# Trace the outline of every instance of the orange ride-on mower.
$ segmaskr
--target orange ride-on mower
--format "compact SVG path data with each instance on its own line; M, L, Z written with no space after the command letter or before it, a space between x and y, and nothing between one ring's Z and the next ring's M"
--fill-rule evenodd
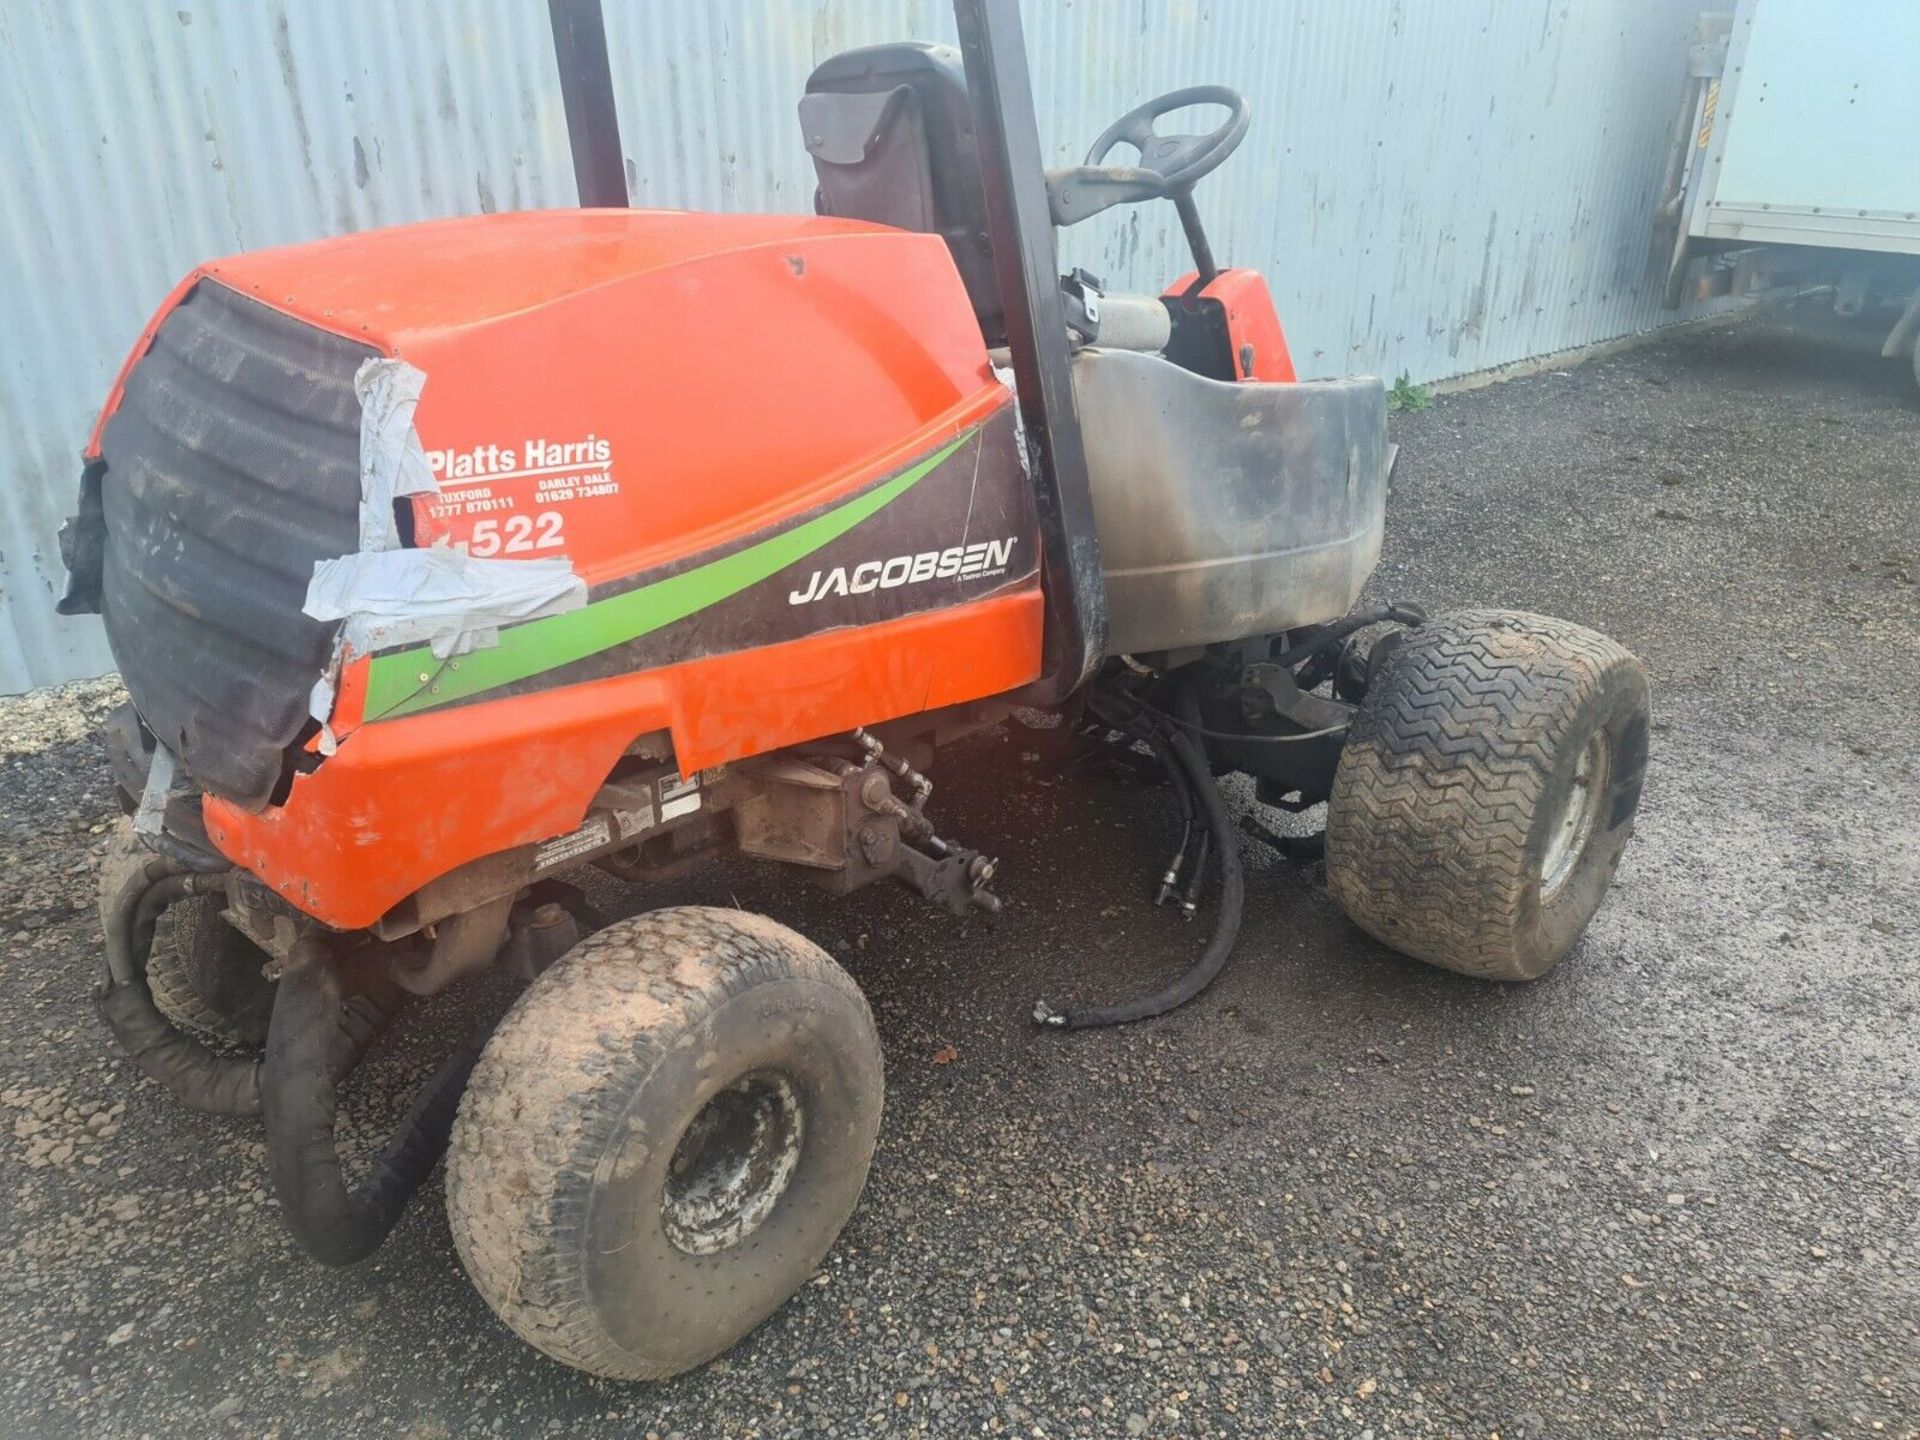
M810 76L798 115L820 181L814 218L630 211L594 0L553 0L582 208L434 222L214 261L186 276L134 346L86 450L79 511L64 533L71 610L100 612L132 700L108 736L131 821L103 876L104 1018L138 1068L195 1108L263 1120L274 1190L293 1234L328 1264L369 1255L442 1155L455 1245L497 1315L547 1354L606 1377L665 1377L720 1353L778 1307L818 1266L862 1193L882 1109L881 1050L862 994L824 951L774 920L725 908L665 908L604 925L566 877L591 866L643 887L719 854L760 858L844 892L886 879L959 914L999 908L993 860L940 830L928 775L937 746L1020 713L1049 712L1065 736L1162 773L1184 827L1160 894L1189 908L1217 885L1215 932L1180 980L1132 1003L1036 1008L1039 1025L1067 1030L1152 1017L1198 994L1227 959L1242 914L1242 839L1319 854L1229 810L1216 777L1244 771L1268 806L1327 806L1323 853L1332 894L1362 928L1413 957L1480 977L1524 981L1552 968L1595 913L1631 828L1647 751L1647 681L1621 646L1565 621L1491 609L1431 619L1409 605L1353 609L1380 549L1390 451L1377 379L1298 382L1262 277L1215 264L1193 193L1247 133L1246 101L1219 85L1179 91L1131 110L1095 141L1085 164L1043 173L1015 0L955 0L962 46L883 45L831 58ZM400 1006L498 968L526 981L502 1022L455 1050L369 1173L349 1184L334 1142L337 1086ZM1059 276L1054 232L1113 206L1164 200L1178 208L1195 266L1158 296L1109 294L1087 273ZM1196 105L1225 112L1208 134L1162 134L1160 117Z

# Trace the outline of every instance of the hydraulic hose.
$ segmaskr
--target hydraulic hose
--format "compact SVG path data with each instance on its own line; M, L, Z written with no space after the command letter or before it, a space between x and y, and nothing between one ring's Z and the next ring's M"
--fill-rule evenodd
M1175 764L1171 776L1177 787L1183 779L1220 861L1222 891L1214 931L1201 955L1179 979L1151 994L1123 1004L1074 1008L1058 1013L1041 1001L1035 1008L1035 1020L1046 1026L1070 1030L1126 1024L1162 1015L1194 998L1219 975L1231 953L1239 931L1244 906L1245 884L1237 833L1228 810L1203 753L1193 740L1176 728L1160 731Z
M480 1053L485 1036L467 1039L423 1088L411 1112L365 1178L356 1187L347 1185L334 1134L342 1061L362 1042L341 1016L354 1013L353 1001L343 1010L343 981L329 944L312 935L294 945L275 1000L260 1086L270 1173L288 1227L307 1250L323 1263L343 1267L365 1258L382 1242L446 1149L460 1096ZM381 1003L363 999L362 1021L377 1030Z
M172 1024L153 1000L145 972L159 918L169 906L193 895L219 893L224 881L212 871L185 871L175 858L156 854L135 865L103 907L105 973L95 1004L123 1052L144 1073L195 1111L228 1117L250 1117L262 1114L262 1063L255 1058L219 1056ZM362 995L340 1007L334 1018L339 1043L333 1054L333 1076L341 1078L357 1064L390 1018L398 1002Z
M1144 738L1176 794L1181 814L1181 833L1178 845L1162 877L1155 901L1156 907L1175 897L1188 861L1195 820L1195 807L1190 789L1166 742L1164 734L1159 728L1148 728ZM1195 865L1192 883L1197 887L1201 879L1200 871L1204 863L1204 853Z
M1320 651L1373 624L1389 622L1411 627L1424 624L1427 612L1417 606L1399 603L1389 604L1353 613L1320 629L1310 638L1274 656L1271 663L1284 667L1291 667Z
M103 907L107 974L96 996L96 1006L124 1053L144 1073L191 1108L209 1114L236 1117L258 1115L261 1110L259 1062L250 1059L221 1057L178 1029L157 1009L144 973L159 916L172 903L191 894L202 893L211 880L203 875L186 873L172 860L156 855L136 868Z

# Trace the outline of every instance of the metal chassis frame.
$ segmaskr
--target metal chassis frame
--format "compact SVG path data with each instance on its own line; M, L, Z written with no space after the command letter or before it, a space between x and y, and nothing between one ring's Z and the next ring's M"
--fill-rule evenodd
M1107 604L1083 437L1073 390L1056 248L1017 0L953 0L980 160L987 221L1041 529L1046 603L1042 677L1021 696L1037 705L1058 705L1089 681L1105 659Z
M601 0L548 0L549 15L580 207L587 208L627 208L629 201Z

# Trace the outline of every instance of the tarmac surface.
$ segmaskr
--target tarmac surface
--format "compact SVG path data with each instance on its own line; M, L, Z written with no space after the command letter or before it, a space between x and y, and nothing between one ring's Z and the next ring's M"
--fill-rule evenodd
M889 1102L867 1197L814 1283L721 1362L660 1386L601 1383L544 1360L498 1324L461 1273L436 1182L372 1262L330 1273L295 1253L269 1198L258 1127L187 1114L114 1055L88 1001L98 956L92 869L115 806L93 723L117 697L109 682L0 702L0 1436L843 1436L1920 1436L1920 399L1909 366L1877 358L1878 334L1804 309L1453 397L1393 421L1402 450L1375 597L1536 609L1604 629L1643 656L1654 683L1654 751L1637 833L1599 918L1560 971L1512 989L1429 970L1365 939L1330 904L1319 871L1253 853L1248 919L1232 966L1201 1000L1158 1023L1067 1037L1032 1027L1032 1001L1131 995L1187 963L1202 935L1145 903L1172 836L1165 791L1097 774L1058 779L997 731L944 757L934 804L943 832L1002 857L1003 918L958 924L891 890L839 900L744 864L711 870L659 898L762 909L835 951L869 993L887 1055ZM445 997L423 1008L351 1086L357 1136L380 1132L462 1008Z

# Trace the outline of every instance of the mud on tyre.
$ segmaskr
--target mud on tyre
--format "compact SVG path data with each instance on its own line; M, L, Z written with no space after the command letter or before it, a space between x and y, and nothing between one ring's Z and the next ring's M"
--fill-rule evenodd
M146 969L150 992L161 1013L183 1030L208 1041L254 1048L265 1043L274 997L274 985L262 973L269 956L222 918L223 898L216 896L191 897L170 907L158 926Z
M870 1165L883 1101L881 1054L869 1010L855 983L825 952L775 921L736 910L687 907L634 916L587 937L527 989L489 1042L460 1105L447 1166L448 1211L455 1245L483 1298L524 1339L562 1362L613 1379L663 1379L721 1353L764 1319L812 1275L856 1205Z
M1342 753L1328 807L1327 870L1330 891L1352 920L1382 942L1426 963L1484 978L1519 982L1545 974L1568 952L1600 904L1632 827L1645 767L1649 716L1647 679L1638 661L1615 641L1569 622L1517 612L1486 610L1447 615L1409 632L1369 688Z

